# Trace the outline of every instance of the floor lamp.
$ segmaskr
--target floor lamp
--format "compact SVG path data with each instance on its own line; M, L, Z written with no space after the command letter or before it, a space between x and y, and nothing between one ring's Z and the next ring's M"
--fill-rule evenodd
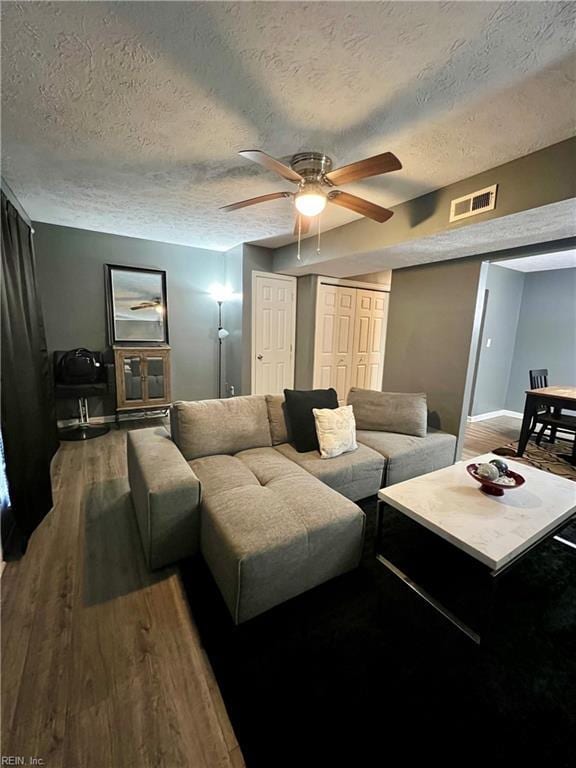
M218 398L222 398L222 341L229 336L229 332L222 326L222 305L224 301L230 299L232 295L232 291L228 286L216 285L211 288L211 294L218 305L218 355L217 378L218 384L217 388L218 394Z

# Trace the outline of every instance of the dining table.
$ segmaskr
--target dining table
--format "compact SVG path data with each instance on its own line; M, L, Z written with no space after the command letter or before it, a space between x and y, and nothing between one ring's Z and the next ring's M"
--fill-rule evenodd
M520 436L518 441L517 456L522 456L524 452L533 429L534 419L542 408L547 406L551 409L576 411L576 386L560 386L556 385L527 390Z

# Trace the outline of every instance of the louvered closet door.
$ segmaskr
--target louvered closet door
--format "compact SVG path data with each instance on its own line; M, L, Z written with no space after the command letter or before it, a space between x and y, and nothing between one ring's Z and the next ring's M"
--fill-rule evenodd
M321 284L318 296L316 343L316 360L314 382L314 388L335 388L340 402L345 402L350 387L354 336L354 318L356 306L355 289L325 284Z
M357 289L354 336L354 345L351 380L353 386L368 389L381 390L382 384L384 349L389 294L383 292Z

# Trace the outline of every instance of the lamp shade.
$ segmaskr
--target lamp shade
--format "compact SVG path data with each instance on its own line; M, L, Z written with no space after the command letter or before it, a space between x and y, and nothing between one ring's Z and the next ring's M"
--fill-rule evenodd
M219 303L232 299L233 293L232 289L230 286L219 284L213 284L210 288L210 294L215 301Z

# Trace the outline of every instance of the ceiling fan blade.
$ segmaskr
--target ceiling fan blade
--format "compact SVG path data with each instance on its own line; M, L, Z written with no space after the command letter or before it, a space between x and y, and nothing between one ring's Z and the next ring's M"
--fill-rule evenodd
M311 218L304 216L300 214L296 214L293 233L296 236L298 236L299 228L300 225L300 235L302 236L306 235L310 231L311 223Z
M232 204L221 207L220 210L227 211L231 211L272 200L291 197L291 193L283 191L283 192L272 193L245 200Z
M160 302L144 301L137 305L133 306L130 307L130 310L138 310L150 308L153 308L160 305Z
M391 152L380 154L334 170L326 174L326 178L334 185L339 185L356 181L373 176L393 171L399 170L403 167L397 157Z
M267 154L259 150L242 150L238 154L252 161L261 165L267 169L276 173L288 180L297 183L303 180L303 177L288 166Z
M385 222L393 216L393 211L390 210L348 193L337 190L333 190L328 195L328 200L333 203L346 208L381 223Z

